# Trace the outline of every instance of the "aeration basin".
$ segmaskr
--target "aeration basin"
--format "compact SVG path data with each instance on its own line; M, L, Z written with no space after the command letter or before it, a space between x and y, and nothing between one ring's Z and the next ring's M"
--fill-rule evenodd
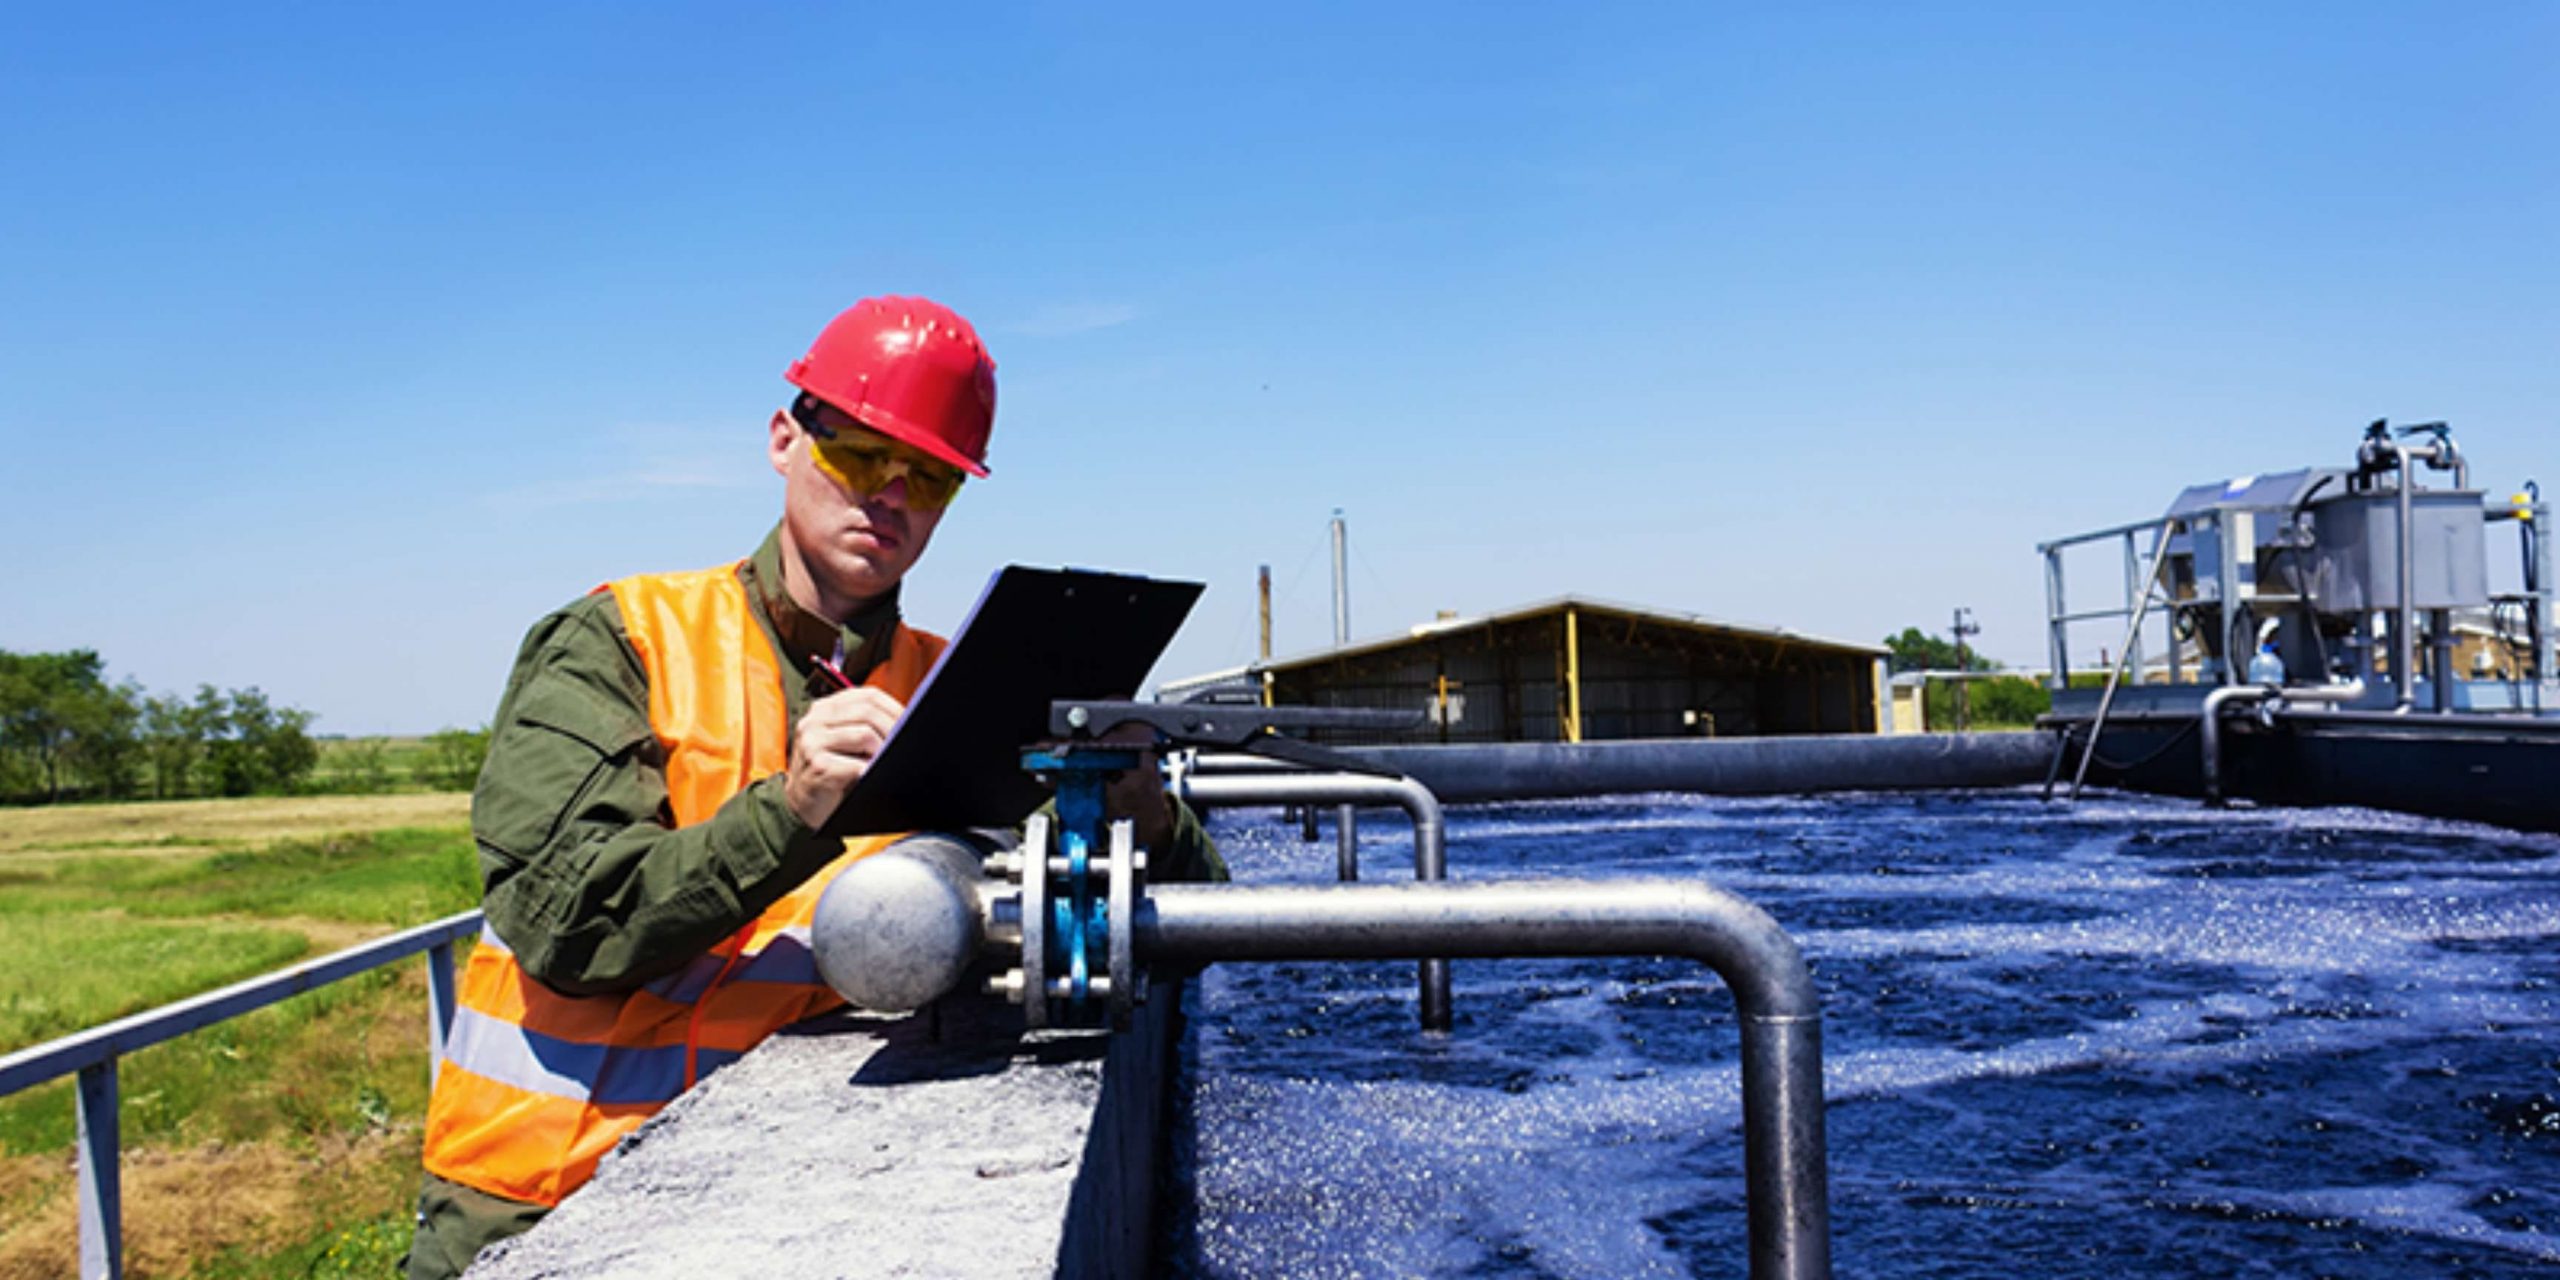
M1691 878L1726 886L1768 909L1805 951L1822 1000L1833 1257L1839 1276L2214 1280L2243 1275L2526 1280L2560 1264L2560 838L2366 811L2210 811L2193 802L2097 791L2068 808L2025 791L1742 798L1651 796L1451 809L1449 845L1461 881L1541 876ZM1412 1030L1409 974L1401 963L1221 964L1202 973L1181 1093L1172 1276L1726 1278L1740 1274L1742 1115L1723 985L1683 961L1562 958L1461 964L1454 1032L1439 1039ZM1299 886L1330 878L1333 851L1265 818L1230 815L1213 828L1241 878Z

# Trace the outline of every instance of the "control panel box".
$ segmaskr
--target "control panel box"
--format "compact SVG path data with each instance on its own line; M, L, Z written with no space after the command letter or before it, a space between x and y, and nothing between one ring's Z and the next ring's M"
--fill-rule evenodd
M2324 613L2357 613L2399 608L2401 541L2397 493L2388 490L2341 495L2313 507L2315 546L2299 553L2309 561L2308 587L2315 608ZM2411 555L2413 607L2424 610L2486 607L2488 600L2484 510L2477 490L2420 490L2412 494Z

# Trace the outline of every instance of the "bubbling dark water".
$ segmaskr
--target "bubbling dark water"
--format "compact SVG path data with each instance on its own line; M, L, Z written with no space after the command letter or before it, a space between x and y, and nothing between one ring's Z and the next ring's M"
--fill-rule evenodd
M1804 945L1823 993L1835 1266L1842 1277L2498 1277L2554 1274L2560 1250L2560 840L2356 810L2208 812L2185 802L2106 794L2069 809L2020 792L1723 799L1663 796L1470 808L1450 816L1454 877L1698 875L1761 903ZM1695 962L1623 959L1460 962L1453 1036L1416 1031L1411 964L1221 965L1203 977L1186 1065L1168 1251L1180 1277L1739 1277L1746 1270L1737 1050L1730 996ZM1331 880L1333 843L1302 844L1267 811L1213 824L1241 882ZM1381 814L1363 825L1366 874L1409 876L1409 831Z

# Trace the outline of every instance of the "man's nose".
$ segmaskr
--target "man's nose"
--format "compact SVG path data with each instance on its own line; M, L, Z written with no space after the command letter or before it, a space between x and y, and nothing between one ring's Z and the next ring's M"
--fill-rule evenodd
M869 501L903 511L909 508L907 489L909 470L904 462L891 464L896 468L894 474L869 497Z

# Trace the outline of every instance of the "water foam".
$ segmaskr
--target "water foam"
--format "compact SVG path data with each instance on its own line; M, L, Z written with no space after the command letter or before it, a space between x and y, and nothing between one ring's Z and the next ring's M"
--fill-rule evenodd
M1825 989L1835 1215L1842 1274L1977 1274L1996 1257L2041 1275L2116 1276L2139 1245L2147 1274L2519 1274L2552 1257L2538 1231L2559 1226L2560 1063L2560 896L2548 878L2560 841L2371 811L2213 813L2183 802L2104 795L2071 809L2011 792L1987 796L1645 797L1459 810L1450 822L1453 875L1700 874L1754 898L1795 927ZM1739 1271L1739 1106L1728 998L1694 965L1631 960L1466 962L1459 967L1460 1033L1445 1042L1412 1032L1409 966L1256 966L1212 971L1192 1057L1196 1214L1177 1227L1190 1275L1681 1275ZM1330 879L1334 853L1249 816L1222 820L1219 835L1242 879ZM1364 823L1364 864L1377 876L1410 854L1400 822Z

